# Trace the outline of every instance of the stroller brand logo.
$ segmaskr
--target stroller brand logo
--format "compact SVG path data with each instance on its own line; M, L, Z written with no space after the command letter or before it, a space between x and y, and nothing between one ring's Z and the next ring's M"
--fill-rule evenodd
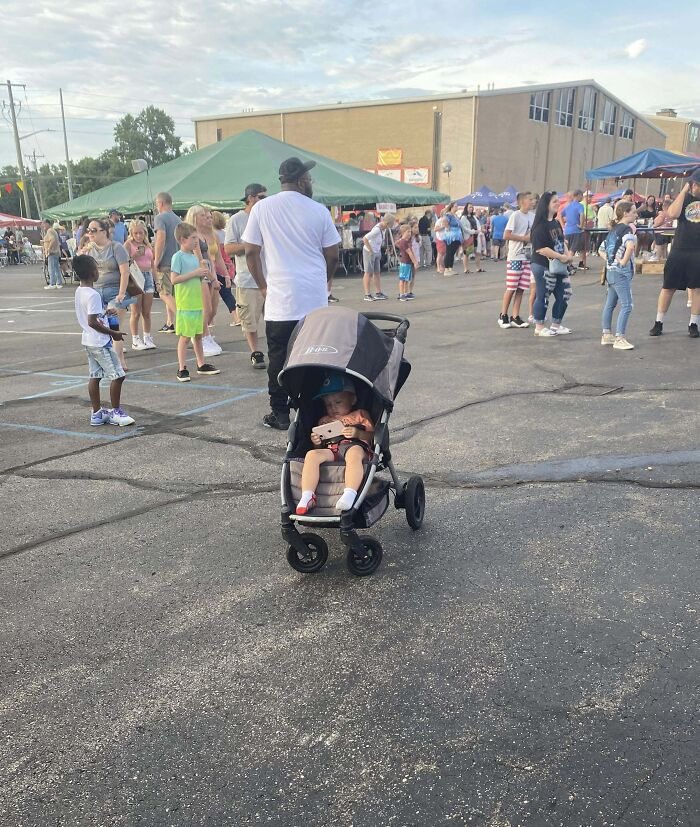
M329 346L309 346L305 352L305 355L313 354L317 354L328 353L336 354L339 352L336 348Z

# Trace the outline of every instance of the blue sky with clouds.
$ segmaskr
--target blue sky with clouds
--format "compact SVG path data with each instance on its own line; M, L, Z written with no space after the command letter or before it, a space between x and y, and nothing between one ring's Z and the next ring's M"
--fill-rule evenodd
M28 18L26 0L3 0L2 49L4 77L27 86L14 92L21 104L20 133L53 129L22 141L25 154L35 150L52 162L63 160L58 101L59 86L64 90L71 157L96 154L111 144L113 124L126 112L135 113L148 104L160 106L174 118L179 136L193 140L192 116L282 107L449 92L493 83L498 87L593 78L641 113L669 106L688 116L700 117L699 53L683 33L696 30L700 21L700 2L684 0L654 10L633 4L583 3L520 2L513 13L509 3L438 2L411 0L393 4L356 0L206 0L200 3L156 0L139 5L115 1L60 3L40 0ZM15 162L15 150L8 122L0 118L0 166ZM8 96L0 87L0 101Z

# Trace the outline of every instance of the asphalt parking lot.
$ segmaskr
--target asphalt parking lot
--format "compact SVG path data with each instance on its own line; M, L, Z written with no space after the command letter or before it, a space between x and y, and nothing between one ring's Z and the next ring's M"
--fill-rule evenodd
M418 274L415 302L370 307L410 316L407 355L414 369L391 418L395 462L402 473L422 473L427 485L427 521L415 534L393 507L371 531L384 545L384 563L372 578L349 575L338 538L329 532L330 561L320 574L303 577L289 568L279 530L279 474L284 438L259 424L267 409L266 374L251 368L242 334L220 315L214 332L224 348L219 376L176 382L175 336L157 336L158 350L130 353L122 404L137 421L133 428L90 428L86 364L73 311L73 287L48 292L36 267L0 270L0 676L3 735L0 745L0 823L9 827L136 825L415 827L476 824L485 827L694 827L700 823L698 626L700 341L688 339L685 297L677 295L659 339L648 338L660 279L639 276L628 337L638 347L627 353L599 346L602 290L595 271L577 273L567 323L573 335L537 340L530 330L501 330L495 325L503 287L503 266L489 263L485 274L439 279L432 270ZM344 305L366 310L357 278L339 278L334 291Z

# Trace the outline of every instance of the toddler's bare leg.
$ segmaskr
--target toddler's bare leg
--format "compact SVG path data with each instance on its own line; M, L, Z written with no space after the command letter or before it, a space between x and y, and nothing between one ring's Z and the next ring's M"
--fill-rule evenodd
M345 486L357 492L360 488L364 474L363 461L365 455L365 451L360 445L353 445L347 449L345 456L345 462L346 466L345 477Z
M301 485L302 491L315 491L319 481L320 471L320 465L324 462L333 461L333 452L329 449L313 449L306 454L303 467Z

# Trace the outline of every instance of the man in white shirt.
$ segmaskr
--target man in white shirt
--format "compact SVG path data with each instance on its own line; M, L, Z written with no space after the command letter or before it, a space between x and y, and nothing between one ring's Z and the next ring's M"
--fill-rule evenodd
M531 288L530 282L531 278L530 261L531 250L530 241L530 230L534 217L532 210L534 199L530 192L522 192L517 195L518 210L512 213L504 231L504 238L508 245L506 261L506 288L498 321L500 328L528 328L528 322L523 321L520 316L520 311L524 290ZM509 309L513 300L513 315L509 317Z
M385 229L390 229L394 226L395 218L393 214L387 214L382 216L380 220L363 238L363 271L364 301L373 301L384 300L388 298L381 290L380 272L381 268L381 250L384 240ZM374 294L372 290L372 283L374 283Z
M280 164L279 175L282 191L257 202L252 209L242 238L249 272L265 298L265 316L268 353L268 384L271 412L263 417L263 425L285 431L289 426L289 398L276 379L285 361L289 340L296 324L309 313L328 304L328 284L338 265L340 238L327 208L312 200L312 180L308 172L316 165L314 161L304 162L293 156ZM261 252L264 245L267 281L263 272Z
M614 210L611 204L611 197L606 197L597 214L597 227L602 229L609 230L611 225L614 214Z

